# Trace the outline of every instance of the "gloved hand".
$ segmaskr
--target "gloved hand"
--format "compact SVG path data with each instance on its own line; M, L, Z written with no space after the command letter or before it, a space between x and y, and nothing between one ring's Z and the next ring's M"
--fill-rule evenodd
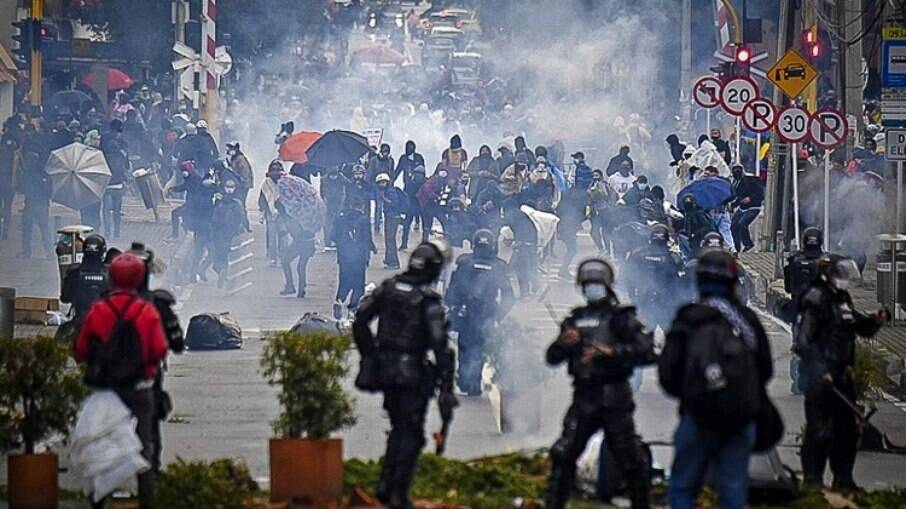
M459 406L458 400L452 391L444 391L439 394L438 403L442 416L452 415L453 409Z

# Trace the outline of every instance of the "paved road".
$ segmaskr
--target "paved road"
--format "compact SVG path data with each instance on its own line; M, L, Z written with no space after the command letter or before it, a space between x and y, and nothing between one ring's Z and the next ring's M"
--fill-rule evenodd
M261 337L269 330L289 327L306 311L330 312L336 280L335 258L331 252L320 252L310 261L308 296L304 300L277 295L283 284L280 269L268 267L263 254L263 230L254 224L253 241L240 253L253 252L252 258L241 265L253 271L241 279L254 285L231 296L211 282L179 289L183 300L180 311L184 324L196 313L207 311L229 311L242 324L247 340L242 350L219 352L192 352L172 357L167 385L175 400L175 422L164 424L166 462L178 456L193 458L239 457L247 462L256 478L267 478L267 440L271 436L270 423L278 412L274 390L264 384L258 372L259 355L264 343ZM562 369L554 373L535 393L541 414L538 432L500 435L487 397L466 399L458 410L449 447L449 456L467 458L515 450L549 446L556 437L569 397L569 385ZM765 315L776 361L776 376L770 388L787 422L787 435L779 452L786 463L798 469L795 444L803 422L801 398L788 394L788 332ZM343 432L346 457L375 458L381 456L387 424L381 410L378 396L355 394L359 424ZM675 423L675 404L661 394L654 371L649 369L638 397L637 421L642 435L648 440L669 442ZM517 319L528 327L527 337L521 339L526 357L543 371L542 352L554 332L553 323L542 302L526 299L513 308ZM868 453L860 455L856 480L870 488L891 484L906 485L906 457ZM551 287L545 298L560 316L578 300L572 283L544 277ZM893 405L885 403L874 421L901 441L906 440L906 414ZM0 281L24 270L23 262L5 256L0 271ZM373 260L368 280L379 281L390 273L380 268L380 255ZM656 460L669 465L670 448L655 448ZM429 429L438 427L437 410L431 409ZM584 237L579 245L590 254L590 242ZM67 476L63 482L75 488L74 480ZM547 267L553 275L558 266Z

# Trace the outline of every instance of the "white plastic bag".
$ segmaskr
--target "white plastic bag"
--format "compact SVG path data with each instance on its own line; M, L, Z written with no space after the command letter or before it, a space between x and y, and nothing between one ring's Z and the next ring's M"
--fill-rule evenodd
M71 440L70 458L73 471L81 478L83 491L97 501L111 493L139 473L148 470L151 466L141 455L142 446L135 429L135 420L127 407L113 391L95 391L82 404Z

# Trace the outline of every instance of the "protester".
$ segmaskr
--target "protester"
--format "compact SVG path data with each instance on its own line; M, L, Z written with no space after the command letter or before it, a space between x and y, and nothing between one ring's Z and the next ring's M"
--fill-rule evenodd
M333 308L334 317L339 320L345 316L343 310L345 305L350 313L354 313L364 292L367 267L372 253L377 253L377 249L373 243L369 221L365 211L368 202L364 199L358 198L348 199L347 207L339 214L334 229L334 236L333 240L336 246L338 269L338 284L335 302Z
M634 170L634 160L629 156L630 150L629 146L624 145L619 148L619 153L610 159L606 168L606 175L609 177L618 173L622 173L622 168L627 167L630 173Z
M743 166L734 166L732 170L735 199L732 205L735 210L731 222L731 231L735 244L736 252L746 252L754 248L754 243L749 228L760 213L762 203L764 199L764 191L762 183L755 176L745 175Z

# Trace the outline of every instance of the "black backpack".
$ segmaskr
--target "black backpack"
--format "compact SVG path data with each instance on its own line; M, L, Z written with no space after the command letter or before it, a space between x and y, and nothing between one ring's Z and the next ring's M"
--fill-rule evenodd
M145 359L139 335L135 327L134 321L126 318L131 307L139 298L134 296L120 313L108 298L103 301L112 310L117 318L109 339L105 342L94 339L90 345L88 365L84 377L84 381L89 387L114 389L131 387L145 378Z
M720 432L737 430L752 421L758 413L761 402L761 392L759 372L755 353L746 343L741 333L737 330L715 309L707 318L699 322L686 346L686 362L684 367L683 393L682 398L685 409L695 420L698 425L709 430Z

